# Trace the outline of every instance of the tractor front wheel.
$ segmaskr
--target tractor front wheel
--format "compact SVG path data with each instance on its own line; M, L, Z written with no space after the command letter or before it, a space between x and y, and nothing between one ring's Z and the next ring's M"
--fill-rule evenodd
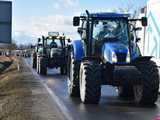
M38 75L39 73L39 57L37 56L36 68Z
M100 77L101 73L101 69L100 65L96 62L92 61L86 61L85 63L85 61L81 63L80 72L80 93L81 101L85 104L95 104L99 103L100 98L101 94L101 75Z
M141 105L153 105L156 101L158 97L159 83L159 75L158 70L156 64L152 61L141 61L143 62L139 62L135 64L135 65L141 73L142 77L142 84L138 85L135 85L134 88L134 92L136 104L137 103Z
M79 76L80 62L75 60L71 54L70 57L70 58L68 62L69 62L68 73L68 78L69 76L68 81L68 91L70 96L73 97L79 97L80 96L79 83Z
M37 66L37 58L36 53L33 53L32 60L32 68L34 68L34 70Z
M41 57L39 59L39 73L42 75L47 75L47 66L46 62L47 62L45 58Z

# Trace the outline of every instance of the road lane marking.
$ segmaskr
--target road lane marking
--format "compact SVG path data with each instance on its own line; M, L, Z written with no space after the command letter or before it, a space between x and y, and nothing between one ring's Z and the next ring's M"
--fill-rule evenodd
M46 88L50 95L51 95L52 99L54 99L61 111L65 116L67 119L68 120L74 120L69 113L69 110L67 108L58 97L46 84L43 84L45 88Z
M32 69L26 59L25 61L26 65L27 65L35 76L39 79L41 83L45 88L46 89L53 100L54 101L56 101L54 102L58 105L57 106L60 110L67 120L74 120L72 117L72 115L70 115L69 110L67 108L55 93L56 92L53 92L51 88L48 87L46 83L42 82L44 81L40 79L42 78Z

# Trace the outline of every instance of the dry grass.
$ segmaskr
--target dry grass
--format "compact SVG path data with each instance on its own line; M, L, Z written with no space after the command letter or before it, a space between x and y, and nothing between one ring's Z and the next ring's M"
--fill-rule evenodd
M16 61L0 75L0 120L53 120L60 120L57 110L51 106L54 106L51 102L48 94L37 79L32 73L22 60L21 59L21 64L20 62L21 68L19 72L17 69ZM5 61L7 61L10 59L6 58L1 58Z
M14 57L10 57L0 56L0 62L11 62L13 58Z

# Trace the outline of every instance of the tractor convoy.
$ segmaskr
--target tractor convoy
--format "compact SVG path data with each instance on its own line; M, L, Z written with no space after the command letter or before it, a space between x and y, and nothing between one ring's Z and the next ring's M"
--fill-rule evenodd
M136 28L135 25L136 22L141 22L142 26L145 27L147 26L147 18L143 17L140 19L130 19L130 14L108 13L90 13L86 10L87 11L83 15L74 17L73 20L73 25L78 26L78 32L81 36L81 40L74 40L67 46L65 37L55 33L48 36L38 40L38 43L33 54L33 68L36 68L38 73L45 75L47 74L47 67L56 68L60 67L61 74L68 74L68 92L71 97L80 97L81 101L85 104L98 104L100 100L101 94L101 85L111 85L118 88L118 92L120 97L125 98L132 98L137 104L142 105L151 105L155 103L158 97L159 81L159 76L158 69L155 63L151 60L152 56L142 56L137 43L140 39L137 37L136 33L141 28Z

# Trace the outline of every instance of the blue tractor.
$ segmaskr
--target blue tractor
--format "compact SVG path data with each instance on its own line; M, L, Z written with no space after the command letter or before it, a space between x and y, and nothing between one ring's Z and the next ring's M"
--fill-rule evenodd
M119 96L124 98L129 97L134 99L136 104L143 105L150 105L155 103L158 97L159 81L159 76L157 67L155 63L151 60L152 56L142 56L139 49L137 43L140 39L136 35L136 31L141 29L135 27L135 22L141 22L143 27L147 26L147 18L143 17L140 19L129 19L130 14L108 13L94 13L90 14L87 10L86 13L78 17L74 17L73 22L73 26L79 26L78 31L81 37L81 40L76 40L72 41L71 50L69 60L69 69L68 76L69 74L68 85L68 89L70 96L75 97L79 97L80 95L81 101L85 104L95 104L99 103L101 95L101 85L111 85L118 88Z

